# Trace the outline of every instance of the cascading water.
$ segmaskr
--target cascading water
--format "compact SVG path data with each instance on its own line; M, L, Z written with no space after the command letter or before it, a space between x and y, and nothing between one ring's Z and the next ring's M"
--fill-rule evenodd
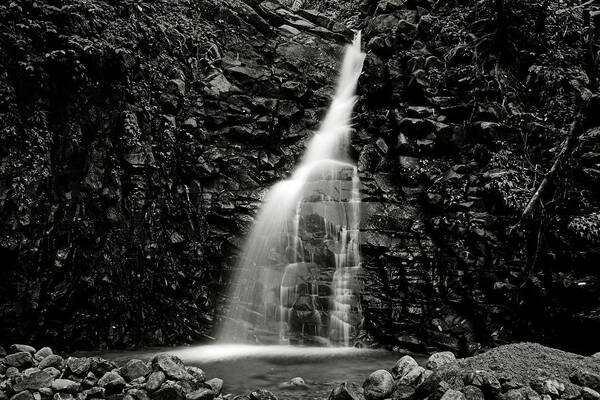
M360 34L357 34L352 44L346 50L334 98L319 130L310 141L300 164L289 179L276 184L267 195L240 258L240 267L233 283L230 309L220 335L222 340L261 343L288 343L331 342L348 346L362 323L359 293L360 256L359 250L360 198L360 183L356 167L348 160L347 153L351 129L351 115L356 99L354 94L365 56L360 49Z

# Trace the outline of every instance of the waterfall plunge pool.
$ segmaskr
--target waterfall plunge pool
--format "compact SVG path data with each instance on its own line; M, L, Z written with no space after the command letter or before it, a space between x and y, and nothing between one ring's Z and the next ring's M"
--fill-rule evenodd
M300 347L285 345L214 344L188 347L159 349L102 354L103 357L122 364L133 358L149 361L156 353L165 352L175 355L183 360L189 366L198 366L204 370L208 379L216 377L224 380L223 393L236 395L247 394L254 390L262 388L271 391L280 399L326 399L334 386L344 381L352 381L361 384L372 371L379 369L391 369L402 354L384 350L364 349L345 347ZM293 387L284 385L294 377L302 377L306 383L306 387ZM424 364L427 359L414 356L418 362Z

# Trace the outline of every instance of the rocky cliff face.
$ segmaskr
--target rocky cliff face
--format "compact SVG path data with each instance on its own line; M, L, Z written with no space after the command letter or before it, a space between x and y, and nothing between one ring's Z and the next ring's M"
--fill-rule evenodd
M512 53L507 56L481 40L488 26L473 23L492 12L468 2L437 7L425 1L368 1L347 7L348 24L336 21L336 10L294 9L271 1L135 2L111 5L101 1L42 3L23 0L0 6L2 19L1 124L0 247L7 266L0 273L1 337L38 340L42 330L45 341L76 346L125 346L193 341L209 334L225 300L222 295L237 253L266 189L291 171L330 99L343 46L353 36L349 27L363 29L368 56L360 86L353 149L363 184L363 230L365 339L418 350L439 346L461 352L523 336L564 346L573 328L590 338L598 327L597 222L597 121L587 118L574 155L544 199L544 212L509 231L558 150L578 102L595 90L593 79L579 62L584 51L578 38L550 30L535 43L527 31L509 30ZM528 9L518 9L510 16L519 24ZM508 56L518 56L518 64L507 64Z

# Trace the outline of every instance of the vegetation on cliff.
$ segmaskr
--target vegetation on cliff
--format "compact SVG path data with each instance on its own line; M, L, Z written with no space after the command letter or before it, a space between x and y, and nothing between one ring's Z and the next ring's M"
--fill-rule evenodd
M16 0L0 5L0 253L0 339L76 347L124 347L197 341L210 335L235 256L266 188L290 171L329 100L342 44L352 35L348 28L363 29L368 55L361 83L353 151L360 169L365 207L370 213L362 232L365 269L365 340L421 350L441 347L464 353L519 338L530 338L573 348L588 348L600 326L599 281L599 189L598 10L594 2L373 0L342 2L304 2L294 11L291 2L217 0L140 1ZM577 343L569 343L573 329L583 336Z

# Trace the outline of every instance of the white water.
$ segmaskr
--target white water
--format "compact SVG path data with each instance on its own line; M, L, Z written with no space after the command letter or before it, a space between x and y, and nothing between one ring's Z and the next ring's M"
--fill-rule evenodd
M318 132L310 140L300 164L289 179L278 183L267 194L241 256L238 276L234 278L231 308L220 339L262 343L286 343L292 338L311 337L312 341L324 343L330 341L348 346L351 338L362 322L357 281L360 268L359 242L360 202L360 183L356 167L348 159L347 152L350 138L352 110L356 101L355 92L365 56L360 49L360 33L346 50L334 98ZM316 229L306 221L320 219L325 236L318 243ZM331 275L327 270L329 262L323 258L325 253L332 253L334 270ZM320 261L314 261L316 252ZM310 242L303 243L303 237Z

